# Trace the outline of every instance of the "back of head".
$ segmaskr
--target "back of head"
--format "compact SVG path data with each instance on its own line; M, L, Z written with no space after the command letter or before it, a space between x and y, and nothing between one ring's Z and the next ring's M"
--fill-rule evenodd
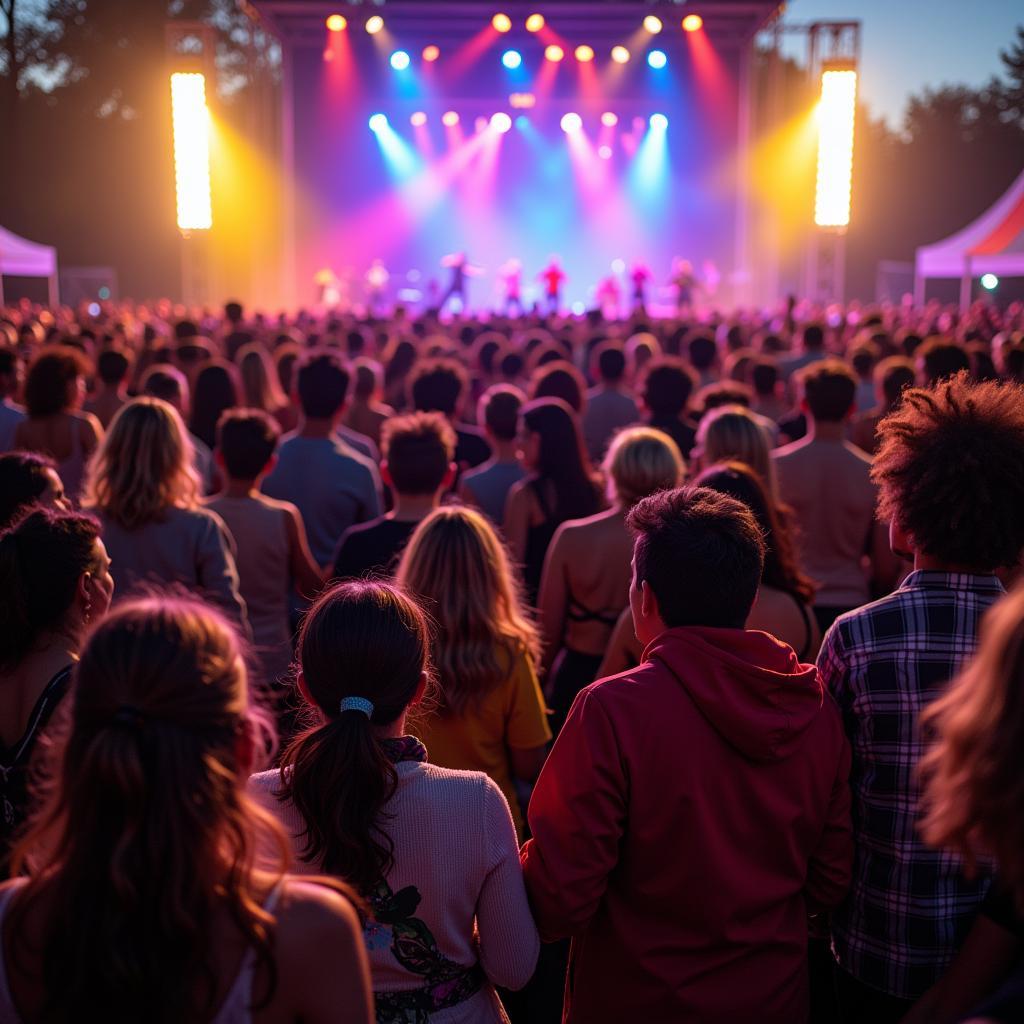
M31 417L42 417L54 415L70 408L73 402L73 384L89 374L90 368L85 356L76 348L65 345L55 345L44 348L29 367L24 387L24 398L26 410Z
M293 802L304 822L305 857L327 872L342 877L365 895L371 892L391 867L393 844L381 824L381 814L398 781L384 741L379 739L373 728L397 722L421 689L428 669L429 636L426 617L415 602L387 582L345 582L323 592L306 614L300 630L297 653L303 687L316 722L290 745L281 758L284 795Z
M517 435L519 413L526 399L522 391L513 385L499 384L488 388L481 397L478 404L478 420L496 440L508 442L514 441Z
M506 551L485 516L464 506L447 506L435 510L417 528L404 551L397 576L400 585L421 600L437 626L432 652L444 708L457 715L476 705L509 677L515 655L522 650L536 660L540 650L536 631L524 613L517 582Z
M447 476L454 455L457 439L454 431L443 414L436 413L416 413L386 420L382 427L381 448L383 458L387 463L388 475L397 493L401 495L430 495L439 491Z
M530 399L549 398L557 398L562 400L577 413L582 413L586 399L586 383L582 375L568 362L562 359L557 359L540 365L533 375L530 391Z
M815 352L820 351L824 348L825 340L825 334L824 325L814 322L805 325L802 330L801 336L804 350Z
M563 400L556 398L541 398L529 402L521 409L521 417L524 428L539 438L537 471L538 475L553 482L559 494L560 502L578 503L581 497L581 489L589 485L590 469L577 419L574 412Z
M964 347L956 341L942 337L932 337L919 346L915 353L919 369L919 382L925 386L933 385L954 375L963 370L970 370L970 359Z
M459 362L451 359L442 358L423 362L412 371L409 389L413 407L418 411L438 411L450 418L455 416L467 384L466 372Z
M56 465L52 459L40 453L17 451L0 454L0 531L9 526L25 507L34 503L46 494L56 472Z
M700 334L690 339L688 343L688 351L689 361L693 368L699 372L707 371L713 367L718 357L717 345L714 338Z
M753 401L753 394L751 388L741 382L726 380L708 384L698 391L693 403L702 418L712 410L725 406L737 406L750 407Z
M838 360L826 359L813 364L800 371L798 377L810 415L815 421L823 423L840 423L848 417L854 406L857 383L855 376L844 363Z
M764 545L760 528L750 508L735 499L706 488L690 486L653 495L640 501L627 516L627 524L635 536L634 560L636 585L646 582L657 599L659 614L667 627L692 626L743 628L753 604L762 574Z
M655 417L677 417L685 410L696 384L692 371L679 359L674 357L666 357L652 360L648 365L643 386L644 403Z
M362 356L353 362L354 384L353 394L356 399L365 402L373 398L381 385L382 370L379 364L372 360Z
M769 489L773 488L774 472L771 457L771 444L767 433L751 412L742 406L728 405L713 410L703 417L698 428L697 444L703 447L703 459L705 464L736 460L750 466Z
M613 385L620 383L625 376L626 368L626 358L621 344L615 341L605 341L598 346L595 352L594 359L597 371L596 375L604 384Z
M779 378L778 362L772 357L763 355L752 364L750 372L751 383L757 396L770 397L775 395Z
M209 360L196 376L193 390L190 423L190 430L210 447L214 446L216 438L216 425L223 412L240 404L241 398L237 372L234 366L222 360Z
M647 427L625 428L614 436L605 457L603 467L614 488L615 497L621 507L628 510L641 499L659 491L679 487L685 475L685 465L675 441L663 432Z
M0 621L4 622L0 635L0 670L13 670L46 636L63 635L72 643L73 625L69 620L82 575L87 572L99 572L96 543L100 533L99 523L90 515L50 509L30 509L0 534Z
M237 354L237 362L243 393L240 397L248 406L270 412L280 409L286 402L285 397L282 393L265 348L260 343L251 343L240 348Z
M179 370L173 367L164 365L157 365L148 369L143 376L140 387L142 395L158 398L178 408L186 404L185 399L188 394L188 384L185 375Z
M193 464L193 447L179 415L171 405L156 398L143 397L132 400L119 410L89 466L86 487L85 504L126 529L134 529L160 518L169 506L193 508L198 504L200 486Z
M83 649L75 673L69 727L51 777L48 797L15 857L17 869L28 868L28 892L18 909L27 908L43 884L49 893L41 940L42 971L56 1020L72 1017L72 1006L103 1006L108 1020L129 1020L145 1005L149 1020L209 1019L215 1011L216 981L209 969L212 946L211 916L223 906L265 968L270 961L269 915L260 909L261 896L252 878L254 822L267 820L244 796L240 779L249 766L239 762L240 737L249 733L245 672L237 641L227 624L205 604L165 595L123 603L96 627ZM12 928L19 935L24 914L15 913ZM88 929L66 927L69 920L91 922Z
M891 408L899 403L903 390L915 384L915 374L912 362L908 358L897 356L891 356L882 360L875 366L874 375L876 390L880 392L887 408Z
M875 343L868 341L857 345L849 354L849 360L856 374L863 379L867 380L871 379L873 369L880 358L881 351Z
M122 383L127 377L132 365L130 355L123 350L114 348L109 348L102 351L97 358L96 363L97 376L107 385L116 385Z
M330 419L339 413L345 403L349 391L350 377L348 370L338 355L329 349L312 352L298 368L296 389L305 419Z
M280 427L274 419L261 409L229 409L221 417L217 425L216 446L221 455L227 475L233 480L254 481L266 468L274 454L280 435Z
M915 550L964 571L985 571L1016 564L1024 547L1024 518L1019 513L1024 504L1024 386L990 381L973 383L964 371L930 389L907 389L898 408L879 423L879 448L872 467L872 477L879 487L879 518L893 521L908 535Z

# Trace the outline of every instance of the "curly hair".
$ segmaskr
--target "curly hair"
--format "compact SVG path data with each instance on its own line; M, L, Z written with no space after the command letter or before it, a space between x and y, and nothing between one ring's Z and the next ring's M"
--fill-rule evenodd
M964 371L930 389L906 389L900 406L878 424L880 446L872 468L872 478L880 489L878 509L881 520L892 520L913 538L916 549L948 563L983 570L1016 564L1024 546L1024 521L1019 512L1024 503L1024 386L990 381L972 383Z

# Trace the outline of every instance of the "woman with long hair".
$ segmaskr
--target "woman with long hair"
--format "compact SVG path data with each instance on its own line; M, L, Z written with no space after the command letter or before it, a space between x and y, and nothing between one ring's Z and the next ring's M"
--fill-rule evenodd
M769 433L749 409L739 405L729 404L712 409L702 417L698 426L695 446L692 454L698 470L724 462L741 462L750 467L760 478L773 504L779 506L780 500L774 465L771 455L772 442Z
M633 539L624 518L638 501L658 491L681 486L685 469L677 444L668 435L647 426L624 429L613 438L603 464L612 507L591 517L562 524L556 532L545 561L538 602L542 630L546 642L544 667L550 675L547 690L551 699L555 727L559 728L579 690L595 679L614 626L623 608L628 607Z
M423 744L406 733L407 711L422 699L429 683L429 636L426 618L416 603L391 584L348 581L322 593L304 618L297 645L298 683L314 723L283 752L280 770L252 776L249 790L281 820L306 868L345 879L369 903L374 915L364 934L370 958L378 1024L435 1019L470 1024L505 1020L494 986L519 988L531 977L540 945L526 899L515 832L508 805L498 786L482 773L454 771L429 764Z
M290 403L281 386L266 350L262 344L254 342L243 346L236 355L243 399L245 407L262 410L277 420L283 432L293 430L298 424L298 409Z
M193 448L179 414L171 405L157 398L135 398L116 415L108 433L90 465L84 504L95 511L103 525L103 535L113 562L113 575L122 594L142 582L176 583L198 591L220 606L246 633L248 627L229 535L220 517L200 505L200 481L193 467Z
M212 450L216 442L216 427L222 414L229 409L240 406L242 389L238 371L232 364L220 359L206 360L196 375L193 384L189 430Z
M551 735L537 677L540 646L537 631L525 612L507 553L484 515L462 506L439 507L418 526L404 550L395 581L421 601L435 624L431 653L440 694L434 709L416 720L417 732L429 751L432 763L448 768L484 771L500 786L511 809L518 835L523 835L523 820L513 778L532 783L540 772Z
M598 512L603 504L599 480L592 472L586 452L578 419L566 403L558 398L543 398L527 403L520 412L523 461L529 475L511 488L506 504L504 529L514 560L522 566L528 601L532 606L536 602L546 552L557 528L566 520L584 518Z
M15 451L0 454L0 531L13 523L30 504L66 511L72 507L64 492L63 483L57 472L56 462L48 456L33 452Z
M54 750L45 801L12 858L16 878L0 891L5 972L0 975L0 1019L11 1022L68 1021L91 1017L113 1023L211 1021L215 1024L342 1021L365 1024L372 1020L367 969L354 908L338 886L317 885L286 877L287 847L276 823L246 797L244 783L260 746L239 645L225 621L199 602L160 596L124 603L91 633L75 671L66 734ZM257 848L265 852L266 870L257 870Z
M72 666L77 658L83 634L89 623L103 618L109 606L114 584L109 572L110 562L100 534L99 524L92 516L61 510L39 508L28 512L0 535L0 691L0 860L5 861L13 837L24 820L27 807L26 779L34 748L68 689Z
M42 452L54 459L66 493L74 501L78 501L87 463L103 437L103 429L95 415L82 410L85 394L85 380L92 370L84 355L73 346L48 346L41 351L29 368L24 387L24 399L27 416L16 427L13 440L13 449Z

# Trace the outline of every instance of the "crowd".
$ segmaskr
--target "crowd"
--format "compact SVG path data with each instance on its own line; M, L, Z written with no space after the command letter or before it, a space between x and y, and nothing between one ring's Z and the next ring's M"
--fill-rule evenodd
M158 304L49 309L25 303L0 310L0 857L0 1022L103 1020L426 1023L635 1021L749 1024L951 1024L1024 1020L1024 604L1024 309L790 304L778 310L678 319L521 316L251 314L233 301L217 312Z

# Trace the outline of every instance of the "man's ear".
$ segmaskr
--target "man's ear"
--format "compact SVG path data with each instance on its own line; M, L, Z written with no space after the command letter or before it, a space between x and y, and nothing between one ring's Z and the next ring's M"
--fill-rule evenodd
M651 618L660 615L657 599L653 590L645 579L640 585L641 591L641 610L644 618Z

